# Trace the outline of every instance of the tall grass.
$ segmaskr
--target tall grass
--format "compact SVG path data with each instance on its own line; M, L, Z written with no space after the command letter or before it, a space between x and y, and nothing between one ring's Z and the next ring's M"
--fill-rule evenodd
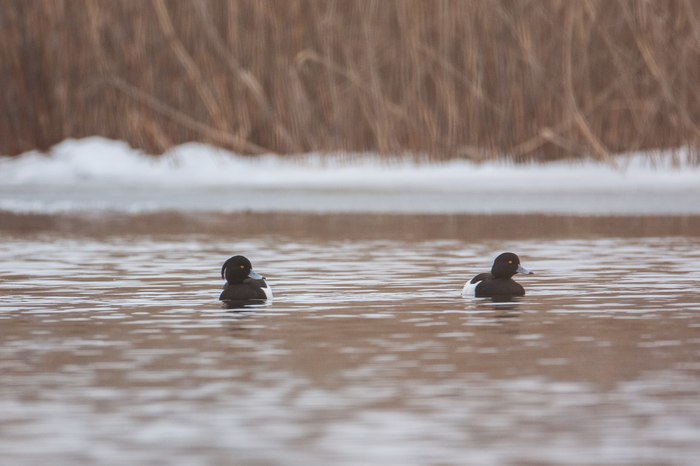
M700 3L693 0L620 1L600 0L473 0L469 1L435 0L2 0L0 7L0 153L13 154L32 149L44 149L64 139L97 134L126 141L149 152L160 153L175 144L195 140L218 145L241 153L327 151L419 152L438 158L466 157L478 160L507 155L517 160L593 156L605 161L617 152L688 147L697 155L700 142Z

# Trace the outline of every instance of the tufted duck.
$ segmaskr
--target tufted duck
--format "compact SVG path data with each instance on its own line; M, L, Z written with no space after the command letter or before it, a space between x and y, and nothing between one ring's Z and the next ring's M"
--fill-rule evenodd
M266 282L264 277L253 271L251 262L244 256L237 255L226 260L222 266L221 275L226 281L219 300L227 302L263 301L272 299L272 291Z
M518 283L514 281L511 277L517 273L526 274L534 273L524 268L520 263L519 257L513 253L508 252L499 255L495 260L490 273L482 273L477 275L463 286L462 296L489 297L506 297L525 296L525 289Z

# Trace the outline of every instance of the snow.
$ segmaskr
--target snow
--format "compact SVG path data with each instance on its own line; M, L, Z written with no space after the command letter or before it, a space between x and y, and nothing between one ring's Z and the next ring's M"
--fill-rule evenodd
M641 214L700 214L700 167L688 163L688 154L682 151L649 157L639 154L619 156L617 168L595 161L516 165L503 162L475 163L459 160L429 164L418 157L384 158L367 154L308 154L284 157L271 155L245 157L202 144L183 144L159 157L152 157L130 147L124 142L92 137L79 140L67 140L53 147L48 154L30 152L14 158L0 158L0 209L14 211L57 212L85 210L151 211L155 210L276 211L447 213L508 213Z

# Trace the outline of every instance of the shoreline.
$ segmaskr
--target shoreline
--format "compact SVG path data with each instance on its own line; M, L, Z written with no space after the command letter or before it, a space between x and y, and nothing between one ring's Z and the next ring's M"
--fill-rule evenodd
M498 214L392 214L350 213L232 212L185 212L175 211L151 213L93 212L60 214L20 213L0 210L0 234L9 236L44 235L97 238L114 236L205 235L234 239L255 236L281 236L312 240L357 240L361 239L424 240L446 240L481 241L511 239L559 239L674 236L700 237L700 215L668 215L662 216L612 215Z

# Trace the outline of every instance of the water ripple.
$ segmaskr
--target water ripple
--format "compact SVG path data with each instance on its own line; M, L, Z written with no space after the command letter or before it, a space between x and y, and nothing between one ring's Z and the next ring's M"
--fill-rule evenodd
M465 243L460 241L301 241L280 236L215 243L205 236L69 240L58 237L0 239L0 299L2 381L0 385L0 451L11 464L224 463L235 457L240 464L658 464L694 464L700 452L696 442L700 435L700 301L696 287L700 280L700 240L690 237ZM220 263L234 252L248 255L273 286L276 298L273 304L234 312L220 308ZM507 304L459 296L464 281L487 268L501 250L515 250L535 275L518 278L529 294Z

